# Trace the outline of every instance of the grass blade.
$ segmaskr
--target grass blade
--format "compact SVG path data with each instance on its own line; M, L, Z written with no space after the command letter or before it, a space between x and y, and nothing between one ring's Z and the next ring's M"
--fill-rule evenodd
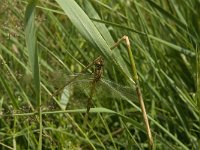
M26 8L25 17L25 37L27 48L28 48L29 60L30 63L34 81L35 89L36 96L37 106L39 109L39 124L40 122L39 129L40 127L39 134L39 139L38 150L41 150L42 148L42 111L40 106L41 106L40 86L40 76L39 69L38 54L36 44L36 29L34 19L35 21L35 9L37 2L37 0L31 0L27 6Z
M95 26L91 21L89 18L79 6L74 0L66 0L68 1L62 0L56 0L57 2L67 15L71 21L74 25L84 37L88 41L96 48L100 49L103 54L105 55L109 55L109 47L106 42L102 37L98 31Z

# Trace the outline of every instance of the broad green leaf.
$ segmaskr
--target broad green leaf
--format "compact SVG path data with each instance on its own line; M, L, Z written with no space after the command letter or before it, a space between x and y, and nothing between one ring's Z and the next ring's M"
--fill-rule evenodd
M34 19L35 21L35 9L37 2L37 0L31 0L28 5L26 9L25 16L25 37L26 43L28 50L29 61L31 66L31 69L33 76L34 81L35 89L37 103L40 107L40 78L39 71L38 54L36 44L36 29Z
M42 148L42 117L41 106L40 87L40 75L39 71L38 54L36 44L36 29L34 19L35 21L35 10L37 2L37 0L31 0L28 5L26 9L25 16L25 37L26 43L28 50L29 57L29 61L31 65L31 68L33 76L35 89L36 96L37 106L39 109L39 135L38 150L41 150Z
M67 15L71 21L74 25L84 37L88 41L96 48L100 49L103 54L105 55L109 55L109 47L105 40L103 38L98 31L87 15L84 12L74 0L56 0L57 2Z

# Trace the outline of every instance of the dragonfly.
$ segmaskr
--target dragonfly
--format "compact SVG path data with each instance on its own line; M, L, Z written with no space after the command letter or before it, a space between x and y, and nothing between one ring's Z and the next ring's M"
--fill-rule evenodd
M54 96L61 92L61 97L65 95L67 93L69 93L69 90L75 91L79 91L74 94L75 95L86 92L88 96L87 99L87 103L85 116L85 120L87 120L90 109L92 107L93 103L93 99L96 95L97 98L105 98L107 97L108 99L119 98L123 99L128 100L136 99L136 96L134 92L135 88L134 86L129 86L121 85L117 83L104 78L103 75L104 60L103 60L102 56L97 57L97 58L78 74L71 76L70 75L63 77L63 75L57 77L62 81L60 82L56 79L57 84L62 84L58 90L52 95ZM90 66L94 66L94 70L92 74L86 74L84 73ZM65 101L61 98L61 101L63 101L63 104L67 105ZM81 90L76 90L79 89ZM65 98L66 100L66 95Z
M115 43L114 44L110 49L111 50L115 49L121 42L125 41L127 48L128 53L130 62L131 64L132 76L132 80L136 81L135 82L135 90L137 94L137 97L139 101L143 116L144 121L146 128L148 136L149 144L149 146L152 150L153 146L153 139L150 128L147 116L146 111L142 94L139 83L139 78L137 72L137 70L134 59L131 49L130 42L128 36L125 35ZM95 70L93 74L92 86L89 99L88 98L87 112L85 116L86 119L88 111L89 113L91 100L95 90L96 84L100 81L102 76L103 60L101 56L100 56L91 63L84 69L80 72L82 73L86 70L93 65L95 65ZM66 85L70 84L74 80L79 77L77 76L78 77L74 77L72 80L68 81ZM59 90L61 90L66 86L62 86L62 88L58 88L60 89L56 91L55 94L59 92ZM131 87L131 91L133 92L134 88Z

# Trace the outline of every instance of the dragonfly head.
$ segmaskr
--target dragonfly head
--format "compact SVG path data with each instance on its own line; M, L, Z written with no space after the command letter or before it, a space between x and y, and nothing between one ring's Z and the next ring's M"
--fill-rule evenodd
M101 57L99 57L99 60L98 58L94 64L95 66L95 70L102 70L103 64L103 58Z

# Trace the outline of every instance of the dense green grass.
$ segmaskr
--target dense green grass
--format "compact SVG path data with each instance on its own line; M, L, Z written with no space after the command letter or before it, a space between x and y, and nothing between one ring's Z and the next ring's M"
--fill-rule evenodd
M101 0L79 0L75 3L71 0L41 0L37 2L33 0L29 2L25 0L0 0L0 57L1 67L0 72L0 149L132 149L148 149L148 139L143 119L135 89L135 85L131 78L132 71L125 43L111 51L109 48L125 34L129 37L132 50L138 71L139 79L154 141L155 149L172 149L176 150L189 149L199 150L200 144L200 84L199 75L200 65L199 60L200 28L200 2L196 0L153 1L149 0L142 1L132 0L125 1L121 0L115 1ZM100 55L104 58L104 78L113 82L112 86L97 86L96 93L93 98L93 106L89 115L88 128L84 127L83 122L88 99L89 85L81 78L84 84L80 85L78 81L69 85L52 97L52 93L64 85L71 75L78 73ZM93 66L84 73L93 72Z

